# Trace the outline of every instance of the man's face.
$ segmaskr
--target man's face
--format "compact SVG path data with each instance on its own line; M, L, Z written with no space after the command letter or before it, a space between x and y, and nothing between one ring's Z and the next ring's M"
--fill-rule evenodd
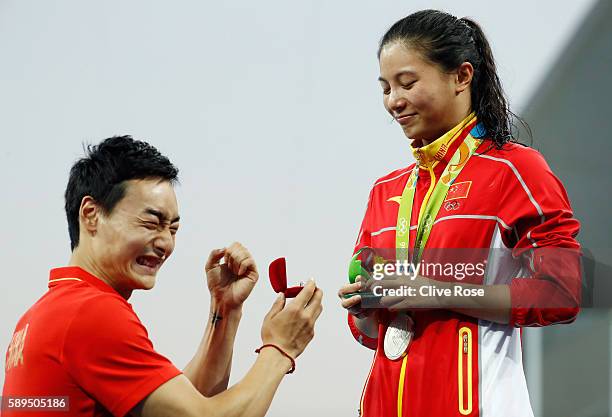
M129 295L133 289L150 289L155 285L156 275L160 267L173 251L175 243L175 235L179 226L178 204L172 184L167 181L157 179L127 180L125 194L108 215L99 214L96 230L91 242L93 261L103 278L121 293Z

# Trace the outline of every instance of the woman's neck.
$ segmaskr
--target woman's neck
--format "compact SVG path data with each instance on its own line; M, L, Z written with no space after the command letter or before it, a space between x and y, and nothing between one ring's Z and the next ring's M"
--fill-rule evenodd
M414 139L413 147L418 148L426 146L438 139L454 128L460 123L466 119L473 111L469 108L466 112L463 112L453 118L453 121L449 123L443 128L441 130L430 137L426 138Z

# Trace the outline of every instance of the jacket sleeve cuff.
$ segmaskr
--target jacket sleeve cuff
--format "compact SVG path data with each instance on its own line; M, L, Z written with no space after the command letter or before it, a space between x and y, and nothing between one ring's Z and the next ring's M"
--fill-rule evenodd
M366 347L373 350L377 350L377 339L369 337L360 331L355 324L353 315L348 314L348 324L351 332L354 338L361 344Z
M553 324L570 323L574 321L580 309L578 301L573 296L568 296L562 292L552 283L544 280L533 278L523 278L519 279L514 279L510 285L511 307L509 325L513 327L545 326Z

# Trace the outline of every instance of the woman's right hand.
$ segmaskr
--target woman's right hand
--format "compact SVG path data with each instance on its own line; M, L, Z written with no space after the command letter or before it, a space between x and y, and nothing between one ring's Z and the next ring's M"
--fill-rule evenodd
M361 276L357 276L355 283L342 286L338 292L342 307L346 309L350 314L354 316L354 324L360 331L369 337L374 338L378 338L378 319L376 314L372 314L377 310L374 308L361 308L361 295L355 295L349 298L345 298L346 293L347 294L358 292L367 287L368 286L362 282Z
M361 308L361 295L355 295L345 299L345 295L358 292L363 288L363 285L361 276L357 276L355 282L356 283L343 285L338 292L342 307L348 310L349 313L358 318L364 318L370 315L373 309L365 309Z

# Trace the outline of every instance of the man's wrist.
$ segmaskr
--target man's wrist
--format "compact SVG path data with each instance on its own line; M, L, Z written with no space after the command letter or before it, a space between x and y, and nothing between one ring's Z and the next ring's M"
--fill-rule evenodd
M269 366L280 371L285 374L291 370L293 366L292 361L276 349L272 348L263 348L258 354L260 359L265 361Z
M242 316L242 305L230 307L222 303L216 302L215 300L211 300L211 304L209 316L209 320L213 325L217 325L223 321L239 321Z

